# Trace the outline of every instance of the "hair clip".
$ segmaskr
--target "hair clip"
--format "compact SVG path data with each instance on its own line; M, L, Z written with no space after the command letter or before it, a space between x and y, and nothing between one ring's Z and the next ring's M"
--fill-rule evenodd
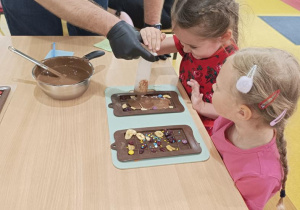
M279 89L274 92L264 100L258 104L258 107L261 109L265 109L277 98L280 93L280 89Z
M287 109L284 109L284 110L277 118L270 122L270 126L274 126L275 125L283 119L287 111Z
M237 90L243 93L248 93L251 89L253 85L253 77L256 71L257 67L257 65L253 65L251 69L247 75L248 76L243 76L239 78L236 84L236 88L239 89Z
M281 189L280 193L280 197L283 198L286 196L285 190L283 189Z

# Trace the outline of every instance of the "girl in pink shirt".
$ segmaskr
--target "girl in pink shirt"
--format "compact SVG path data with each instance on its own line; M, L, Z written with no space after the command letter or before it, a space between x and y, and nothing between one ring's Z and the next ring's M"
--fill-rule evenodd
M213 86L214 92L212 100L215 109L220 116L215 122L213 130L212 139L224 162L234 182L244 199L249 209L263 209L266 203L276 192L280 190L280 197L277 207L282 209L288 170L286 152L286 141L284 135L284 131L287 119L292 115L296 107L300 92L300 68L299 64L293 56L282 50L271 48L247 48L239 51L235 54L229 57L223 66ZM199 94L199 89L193 86L192 94Z

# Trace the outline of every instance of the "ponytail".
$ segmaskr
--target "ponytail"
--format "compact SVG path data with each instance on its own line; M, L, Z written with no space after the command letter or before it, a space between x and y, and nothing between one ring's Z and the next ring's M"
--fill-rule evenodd
M283 134L284 130L284 125L280 124L282 128L277 128L277 133L276 142L279 154L280 154L280 161L282 166L283 172L283 178L281 182L282 183L282 187L280 193L280 198L276 206L277 208L277 210L283 210L285 209L283 201L283 199L286 195L285 190L288 172L287 154L286 146L287 144Z

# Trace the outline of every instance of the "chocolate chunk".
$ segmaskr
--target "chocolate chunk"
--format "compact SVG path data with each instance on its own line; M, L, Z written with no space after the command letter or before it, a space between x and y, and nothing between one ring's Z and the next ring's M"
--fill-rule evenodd
M166 150L163 146L161 149L160 147L160 151L165 152Z
M153 153L156 153L158 151L156 149L152 148L149 150Z

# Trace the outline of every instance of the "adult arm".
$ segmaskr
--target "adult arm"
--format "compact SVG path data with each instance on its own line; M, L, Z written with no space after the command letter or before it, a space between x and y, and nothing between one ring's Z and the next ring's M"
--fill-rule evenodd
M153 25L159 23L160 23L161 19L161 14L163 6L164 0L144 0L144 21L146 24Z
M48 10L57 16L77 26L96 33L106 35L109 40L112 50L116 58L131 59L135 59L141 56L146 60L154 62L155 58L152 54L142 47L138 39L139 33L134 30L134 28L125 22L120 20L116 17L108 12L104 10L99 6L87 0L35 0L40 4Z
M92 2L87 0L35 0L35 1L54 14L62 19L66 20L72 24L90 31L94 32L98 34L106 35L115 24L120 21L118 18L104 10L104 9Z

